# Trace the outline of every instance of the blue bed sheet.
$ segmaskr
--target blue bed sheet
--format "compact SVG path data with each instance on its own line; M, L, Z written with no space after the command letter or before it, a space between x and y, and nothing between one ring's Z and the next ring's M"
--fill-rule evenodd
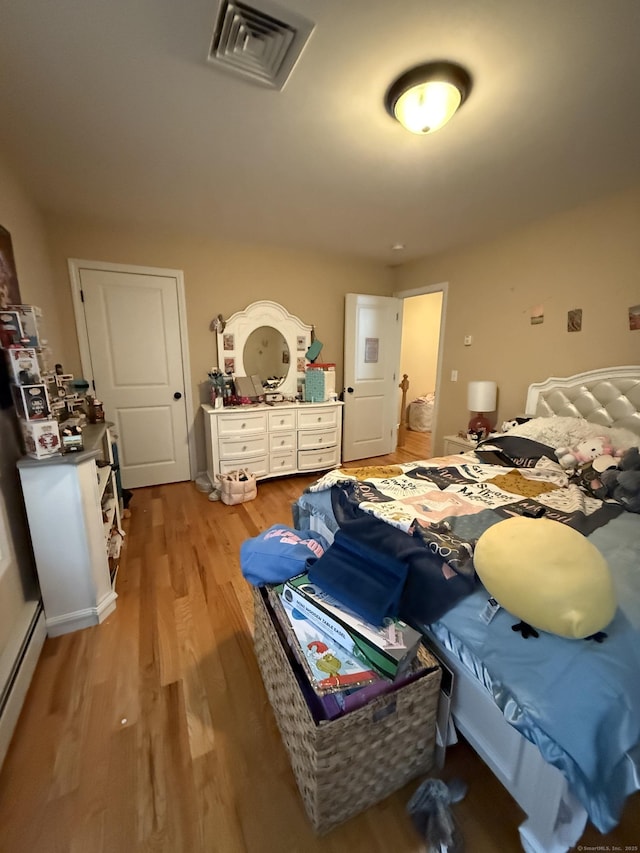
M595 826L606 833L618 823L625 798L640 787L640 516L625 512L588 536L609 561L620 605L603 643L587 640L572 640L541 632L539 638L526 640L510 629L517 619L502 609L488 625L479 618L489 596L481 585L428 627L447 648L458 656L489 689L508 722L539 748L546 761L561 770ZM327 492L305 493L297 502L294 517L301 528L310 525L314 516L330 530L337 527Z

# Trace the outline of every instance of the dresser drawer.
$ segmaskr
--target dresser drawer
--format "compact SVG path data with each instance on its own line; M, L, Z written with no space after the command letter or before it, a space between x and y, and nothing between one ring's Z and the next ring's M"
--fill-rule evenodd
M297 424L299 429L311 429L321 427L326 427L337 426L338 422L338 407L322 408L317 407L297 411Z
M267 447L266 434L258 435L250 435L242 436L235 439L229 438L219 441L219 454L221 460L236 459L241 459L247 456L267 455Z
M247 470L259 477L265 477L269 472L269 460L267 455L260 457L253 457L247 460L225 461L220 461L220 472L224 474L235 470L242 469Z
M305 450L315 448L328 448L336 445L338 441L337 428L332 429L300 431L298 445L298 450Z
M295 451L291 450L292 451L272 453L270 456L270 474L284 473L288 473L296 470L296 455Z
M269 435L269 449L271 453L276 452L295 451L296 447L296 432L276 432Z
M296 412L291 410L287 410L285 411L279 411L269 412L268 416L269 432L280 431L295 430L296 426Z
M304 450L298 451L298 470L317 470L334 467L339 463L339 448L335 446L322 450Z
M259 412L239 412L235 413L225 414L218 417L218 432L220 439L229 436L235 436L261 432L266 433L267 425L267 417L265 413Z

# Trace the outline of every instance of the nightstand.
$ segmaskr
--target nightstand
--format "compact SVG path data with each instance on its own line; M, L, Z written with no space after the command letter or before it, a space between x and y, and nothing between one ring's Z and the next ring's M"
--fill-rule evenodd
M444 455L448 455L471 451L475 449L476 443L458 435L448 435L444 437Z

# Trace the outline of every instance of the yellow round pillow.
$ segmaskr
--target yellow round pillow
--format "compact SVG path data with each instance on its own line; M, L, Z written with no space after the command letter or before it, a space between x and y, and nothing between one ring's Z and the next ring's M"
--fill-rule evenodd
M599 550L577 531L562 523L545 519L514 517L494 524L479 537L474 554L475 569L488 592L510 613L536 628L570 638L584 638L604 629L612 619L616 610L615 592L607 563Z

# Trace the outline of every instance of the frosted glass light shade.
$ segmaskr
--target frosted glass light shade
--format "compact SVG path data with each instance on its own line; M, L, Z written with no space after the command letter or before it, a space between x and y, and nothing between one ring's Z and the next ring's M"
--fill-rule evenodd
M415 86L404 93L396 102L394 110L396 118L409 131L416 134L425 134L437 130L450 120L461 103L461 92L449 82L434 81Z
M468 385L467 407L470 412L477 412L479 413L492 412L496 409L497 393L497 383L493 381L471 381Z
M414 67L403 74L392 83L385 96L385 106L390 115L412 133L423 135L437 130L447 123L466 99L471 89L471 77L463 67L448 61L436 61Z

